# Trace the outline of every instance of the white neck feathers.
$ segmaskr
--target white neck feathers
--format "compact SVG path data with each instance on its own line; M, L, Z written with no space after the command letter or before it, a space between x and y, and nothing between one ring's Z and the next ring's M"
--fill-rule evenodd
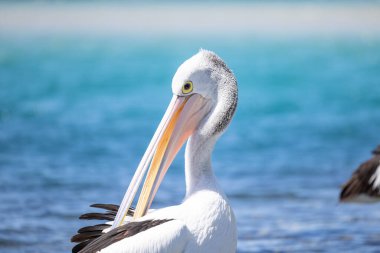
M211 163L211 157L217 137L218 136L212 136L206 138L202 136L195 133L188 141L186 146L185 157L185 167L186 189L186 197L188 197L193 193L200 190L207 188L208 189L216 189L218 188L212 168Z

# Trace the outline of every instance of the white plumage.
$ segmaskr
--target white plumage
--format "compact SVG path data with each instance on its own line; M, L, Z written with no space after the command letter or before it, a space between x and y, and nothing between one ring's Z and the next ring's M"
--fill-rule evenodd
M377 190L379 194L380 192L380 159L379 161L379 165L376 169L374 174L370 177L369 184L372 184L372 188L373 190Z
M212 52L201 49L197 54L183 63L174 75L172 83L173 99L162 122L153 139L136 173L137 180L133 180L120 207L113 227L117 227L123 219L125 212L129 207L131 201L124 201L133 199L135 193L133 189L137 189L141 181L138 176L146 172L148 164L150 165L140 196L134 216L133 221L138 222L153 220L170 220L118 241L100 250L103 253L181 252L221 252L230 253L236 251L237 238L235 217L227 198L218 184L214 175L211 164L211 157L216 141L229 124L237 105L237 85L235 77L222 60ZM186 194L184 202L178 205L147 212L158 188L165 174L176 154L187 139L185 158ZM81 252L87 252L85 247Z
M130 253L134 252L138 253L169 252L196 252L203 253L222 252L230 253L236 251L236 226L234 214L225 197L220 192L211 189L197 191L186 199L182 204L157 210L141 218L140 220L155 219L165 219L169 218L173 220L152 228L131 237L122 240L100 251L102 253Z

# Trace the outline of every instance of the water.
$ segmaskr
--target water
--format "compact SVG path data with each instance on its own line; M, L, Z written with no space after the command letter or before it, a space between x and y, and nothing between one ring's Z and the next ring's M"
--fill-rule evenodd
M213 158L213 165L219 181L229 197L237 218L239 236L238 252L380 252L380 218L379 205L343 205L338 203L339 186L347 179L358 164L369 157L369 153L380 141L380 38L363 39L353 38L251 38L222 40L218 38L169 37L165 38L101 37L1 36L0 44L0 252L69 252L72 246L68 239L85 223L76 219L81 213L91 210L88 205L92 203L119 203L134 171L171 97L171 78L179 64L202 47L216 51L235 72L239 85L239 104L232 125L218 143ZM184 194L183 151L173 163L153 205L159 207L179 203Z

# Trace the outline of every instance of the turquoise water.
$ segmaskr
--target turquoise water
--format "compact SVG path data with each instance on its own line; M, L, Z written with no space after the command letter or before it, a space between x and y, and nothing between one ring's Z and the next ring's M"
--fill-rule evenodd
M215 51L225 60L235 73L239 84L239 104L233 123L218 143L213 158L215 173L230 199L237 218L239 235L238 252L375 252L380 250L380 218L379 205L343 205L338 203L339 186L347 179L358 164L369 157L369 151L380 143L380 39L324 38L266 39L251 38L223 40L216 38L199 39L178 37L163 38L37 37L1 36L0 44L0 252L68 252L72 246L68 239L85 223L76 219L80 214L91 209L87 206L92 203L119 203L134 171L171 97L171 78L179 64L203 47ZM158 193L154 206L159 207L179 203L184 195L183 152L175 161Z

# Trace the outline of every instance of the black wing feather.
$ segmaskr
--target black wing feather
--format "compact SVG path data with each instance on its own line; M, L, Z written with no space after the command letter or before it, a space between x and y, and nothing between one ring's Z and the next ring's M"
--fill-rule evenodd
M99 224L91 226L83 227L82 228L78 230L78 233L92 232L95 231L103 231L105 229L110 227L110 225L108 224Z
M113 211L117 212L119 208L119 206L118 205L110 204L102 204L96 203L98 204L93 204L89 206L91 207L98 208L107 210L112 211Z
M115 214L107 212L105 213L87 213L80 216L79 219L92 220L104 220L113 221L115 217Z
M82 249L79 253L93 253L105 248L110 245L128 237L134 236L135 235L146 230L172 220L173 219L164 219L162 220L149 220L137 222L131 222L119 227L112 230L91 241L87 246Z
M90 231L92 232L79 233L75 235L71 238L71 242L81 242L85 241L89 239L94 239L102 235L102 231Z
M79 252L88 245L91 241L92 240L88 240L84 241L80 243L79 243L72 248L72 252L74 253L75 252Z
M103 235L103 230L108 228L112 225L106 224L96 224L98 225L88 226L84 227L78 230L78 234L74 235L71 239L72 243L73 242L79 243L73 247L72 250L73 253L78 253L93 241L99 237ZM80 216L79 219L94 220L100 220L113 221L120 206L111 204L94 204L90 206L92 207L106 210L106 213L87 213ZM134 214L134 209L130 208L127 214L131 216Z

